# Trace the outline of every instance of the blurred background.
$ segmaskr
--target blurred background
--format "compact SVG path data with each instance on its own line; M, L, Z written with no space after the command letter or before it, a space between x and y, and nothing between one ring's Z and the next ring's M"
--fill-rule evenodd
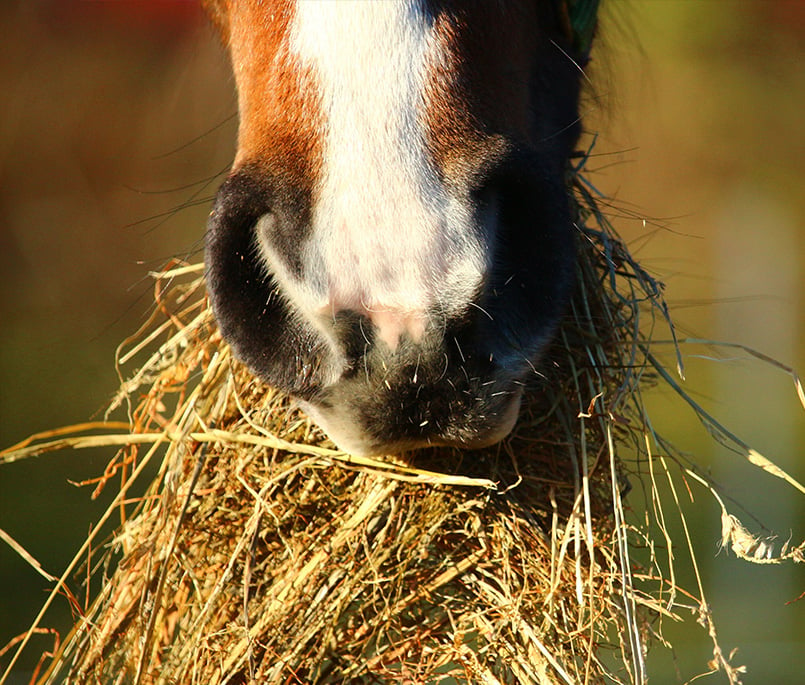
M0 85L0 448L40 431L100 417L117 385L113 359L115 347L141 323L152 298L147 273L174 258L198 260L210 199L233 156L236 130L234 89L225 57L196 3L190 0L4 0L0 5ZM616 226L647 269L663 280L680 336L739 342L805 373L805 132L805 3L800 0L610 0L591 72L595 85L584 104L587 129L600 132L589 165L594 186L612 198ZM802 683L805 639L805 568L750 565L717 548L721 513L710 496L692 486L693 503L686 505L704 581L724 649L739 648L734 662L749 665L745 683ZM0 527L26 548L48 572L59 576L107 505L103 495L92 501L92 487L71 484L100 475L111 456L106 450L53 453L0 468ZM724 424L803 483L805 479L805 417L788 376L735 350L685 343L686 389ZM797 543L805 537L805 498L711 441L691 411L665 389L649 395L655 428L695 460L720 484L732 510L756 533L772 531ZM51 585L0 541L0 647L30 626ZM682 683L704 670L713 650L706 632L691 622L682 628L663 626L675 649L655 648L652 683ZM42 624L65 634L72 619L68 601L60 598ZM24 682L40 651L53 646L53 635L40 636L12 682Z

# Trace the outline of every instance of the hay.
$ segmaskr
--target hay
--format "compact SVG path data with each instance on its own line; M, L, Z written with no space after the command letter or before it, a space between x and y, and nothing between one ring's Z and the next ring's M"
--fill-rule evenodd
M124 512L116 535L98 559L93 533L65 572L16 653L39 628L46 609L80 564L103 579L102 588L47 664L41 683L564 683L646 683L645 655L651 643L662 642L662 621L696 616L714 639L713 669L723 669L730 683L740 683L741 668L732 666L720 648L701 586L692 595L676 585L667 524L669 505L659 500L657 481L667 478L675 499L672 457L652 430L641 401L642 383L675 383L658 361L649 340L658 321L670 325L660 285L637 264L602 216L580 174L570 179L578 200L579 251L578 288L568 317L511 438L482 451L434 449L381 460L361 459L340 452L281 394L257 382L236 360L220 337L204 294L203 265L176 265L154 276L156 307L152 319L117 352L121 370L133 365L109 411L126 412L126 421L43 434L0 454L5 462L57 449L101 444L121 447L97 487L109 487L120 476L118 496L96 529L117 512ZM642 525L626 520L624 500L640 458L650 504ZM155 466L158 473L130 516L123 506L136 479ZM725 545L742 529L725 510ZM640 546L653 551L639 563L632 557ZM743 539L744 555L750 558L758 549ZM802 546L783 551L802 560Z

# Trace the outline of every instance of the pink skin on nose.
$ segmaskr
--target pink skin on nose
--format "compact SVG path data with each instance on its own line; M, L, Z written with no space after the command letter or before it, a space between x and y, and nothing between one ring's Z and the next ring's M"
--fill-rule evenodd
M415 343L419 343L424 333L426 325L426 318L423 313L414 311L408 312L386 309L377 309L366 313L376 328L380 339L384 341L392 352L396 351L401 335L406 331Z
M382 340L392 352L396 351L401 336L406 333L414 343L420 343L427 325L427 315L425 309L412 303L412 306L397 302L391 303L382 303L383 296L376 298L368 295L364 288L355 284L345 284L330 278L329 289L329 303L319 310L319 315L334 317L340 311L352 311L369 319L375 328L377 339ZM401 298L415 301L424 299L421 293L408 293L409 297Z
M383 307L368 308L365 304L342 304L336 305L332 304L319 310L320 315L334 317L339 311L348 310L353 311L369 319L377 330L377 338L383 341L392 352L396 351L401 336L406 332L414 343L419 343L424 335L427 323L427 316L421 311L408 311Z

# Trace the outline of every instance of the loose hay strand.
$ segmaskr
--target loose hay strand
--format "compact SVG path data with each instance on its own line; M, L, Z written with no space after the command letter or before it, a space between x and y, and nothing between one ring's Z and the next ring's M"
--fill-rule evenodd
M41 563L8 533L0 527L0 539L13 549L17 555L27 562L30 567L34 569L37 573L48 581L54 582L58 579L49 573L42 567Z
M739 454L756 466L786 482L801 493L805 495L805 487L776 464L753 448L726 428L696 402L671 378L653 354L646 350L645 354L648 361L663 378L694 410L696 415L710 434L719 442L731 451Z
M13 667L26 645L30 637L38 630L46 612L62 588L66 587L67 580L80 562L103 526L115 511L118 503L123 499L129 488L136 480L148 464L159 443L157 442L141 461L136 470L116 495L113 502L103 515L57 581L40 610L34 619L24 638L20 643L6 670L0 678L0 684L4 683L10 675Z

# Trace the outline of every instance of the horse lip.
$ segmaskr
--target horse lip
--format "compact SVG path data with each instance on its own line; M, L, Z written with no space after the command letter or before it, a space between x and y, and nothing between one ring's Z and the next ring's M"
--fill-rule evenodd
M359 456L367 457L394 454L423 448L444 446L470 450L481 449L496 444L508 436L515 426L519 413L522 400L522 388L517 387L494 423L489 423L482 432L462 425L462 417L454 417L449 427L440 433L385 441L370 434L350 414L348 407L340 407L328 402L300 401L300 406L322 429L338 447L342 451ZM467 424L472 423L467 416Z

